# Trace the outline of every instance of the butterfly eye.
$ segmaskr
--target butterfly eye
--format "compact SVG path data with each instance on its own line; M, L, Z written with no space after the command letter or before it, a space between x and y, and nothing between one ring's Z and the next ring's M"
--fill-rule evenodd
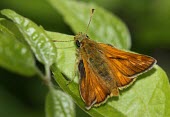
M87 36L86 34L86 38L89 38L88 34Z
M80 45L80 43L77 39L76 41L76 45L79 49Z

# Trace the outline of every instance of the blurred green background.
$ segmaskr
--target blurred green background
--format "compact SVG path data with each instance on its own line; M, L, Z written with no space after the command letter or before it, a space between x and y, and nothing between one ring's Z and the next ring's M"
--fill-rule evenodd
M132 46L131 50L139 53L146 54L152 56L157 59L158 65L162 67L166 72L169 77L170 75L170 21L170 0L144 0L140 1L134 0L129 1L117 0L109 0L105 1L101 0L96 0L92 2L94 2L99 5L103 7L116 15L126 24L129 29L132 39ZM0 67L0 116L3 117L45 117L44 106L44 102L46 94L48 90L41 81L36 76L27 78L22 78L24 77L10 72ZM42 25L46 30L70 34L74 35L68 25L63 22L62 16L55 11L45 0L0 0L0 10L7 8L11 9L35 22L39 25ZM77 108L77 113L83 117L87 117L87 114L82 114L81 110ZM87 2L87 0L77 0L82 1Z

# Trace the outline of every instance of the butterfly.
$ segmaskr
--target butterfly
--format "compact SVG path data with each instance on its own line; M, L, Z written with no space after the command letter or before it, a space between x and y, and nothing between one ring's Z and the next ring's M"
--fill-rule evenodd
M88 37L86 33L78 33L74 38L75 43L77 47L79 59L78 68L80 79L79 86L80 94L86 106L86 109L90 109L93 105L98 106L103 103L110 97L115 96L119 96L119 89L123 89L127 87L134 82L137 76L153 68L154 64L157 63L155 59L149 56L144 55L125 51L118 49L115 47L108 44L98 43L92 40Z

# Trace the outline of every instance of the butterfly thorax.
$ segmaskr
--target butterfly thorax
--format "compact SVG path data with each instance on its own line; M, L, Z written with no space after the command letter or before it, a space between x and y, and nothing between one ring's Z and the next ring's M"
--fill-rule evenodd
M89 39L90 38L86 35L88 34L84 34L80 32L80 33L77 34L74 38L75 43L78 48L82 45L82 41L85 39Z

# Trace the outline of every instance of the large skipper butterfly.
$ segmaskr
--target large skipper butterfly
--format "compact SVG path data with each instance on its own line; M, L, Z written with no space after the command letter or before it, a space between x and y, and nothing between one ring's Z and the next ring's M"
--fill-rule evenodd
M94 106L98 106L102 103L106 101L108 97L117 96L119 95L119 89L121 89L125 88L131 84L132 84L136 77L141 74L151 69L156 62L156 60L152 57L140 54L133 53L120 50L115 47L108 44L98 43L90 39L86 34L80 33L74 37L74 38L76 45L78 49L78 54L80 59L79 61L78 68L80 75L80 84L79 84L81 96L86 105L86 108L89 109L94 105ZM88 26L89 26L91 20L91 16L90 19ZM93 8L92 13L93 15L94 10Z

